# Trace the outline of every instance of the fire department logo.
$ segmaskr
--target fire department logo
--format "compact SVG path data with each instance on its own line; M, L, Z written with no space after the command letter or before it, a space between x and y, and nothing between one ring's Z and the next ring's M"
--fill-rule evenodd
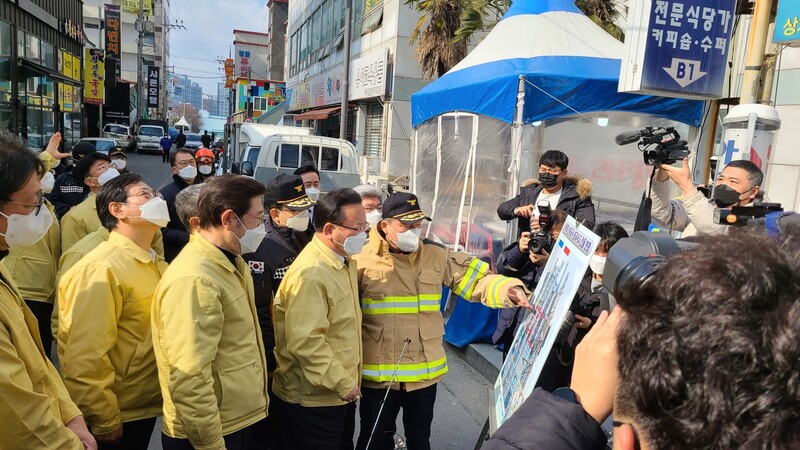
M294 188L298 193L302 191L303 187L303 185L299 185Z
M408 202L411 206L415 206L417 200L415 199L411 199L409 200L408 201Z
M253 274L263 274L265 269L265 265L264 262L260 261L249 261L248 264L250 269Z

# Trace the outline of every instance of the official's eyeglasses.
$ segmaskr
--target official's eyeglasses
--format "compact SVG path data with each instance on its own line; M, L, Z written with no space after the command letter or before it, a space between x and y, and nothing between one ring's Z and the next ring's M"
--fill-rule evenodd
M37 195L37 203L35 204L20 202L11 201L7 201L4 203L14 204L31 208L35 208L35 214L33 215L38 215L43 205L44 201L44 195L42 190L39 190L36 195Z

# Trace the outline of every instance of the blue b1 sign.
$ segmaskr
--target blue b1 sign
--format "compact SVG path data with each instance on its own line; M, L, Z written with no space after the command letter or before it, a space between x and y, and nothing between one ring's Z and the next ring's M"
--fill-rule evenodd
M633 16L626 39L629 61L624 61L620 81L620 91L646 93L666 96L707 99L721 97L725 80L728 54L734 24L736 0L639 0L631 3Z
M778 7L773 38L773 43L784 44L800 43L800 1L796 0L781 0Z

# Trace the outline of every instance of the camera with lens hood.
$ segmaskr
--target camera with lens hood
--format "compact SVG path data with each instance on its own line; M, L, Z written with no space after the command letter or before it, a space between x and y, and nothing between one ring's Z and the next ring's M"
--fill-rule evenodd
M537 208L539 212L538 221L539 227L539 231L531 237L528 246L529 252L536 254L541 254L543 250L549 253L552 249L555 243L552 234L553 221L552 218L550 204L548 200L542 200L537 203Z

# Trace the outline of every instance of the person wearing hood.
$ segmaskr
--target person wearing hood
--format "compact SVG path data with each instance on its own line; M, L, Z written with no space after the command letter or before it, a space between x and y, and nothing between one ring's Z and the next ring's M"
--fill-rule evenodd
M48 200L52 203L59 218L63 218L71 208L82 202L90 192L90 188L85 184L83 178L78 177L75 172L79 162L85 156L96 152L95 146L89 143L82 142L75 145L72 149L72 157L73 163L67 171L57 176L54 183L52 190L47 196ZM55 134L60 138L60 133Z
M162 405L151 332L151 304L154 291L168 264L152 250L152 242L156 234L169 218L166 203L136 174L128 173L110 180L97 195L97 211L104 228L109 231L109 238L97 246L61 277L58 290L59 310L58 352L62 375L68 391L86 417L90 430L103 448L146 449Z
M370 231L369 242L361 253L353 256L358 268L358 283L362 320L363 363L360 407L361 431L356 449L365 450L371 438L374 449L394 448L397 415L402 408L408 448L418 450L430 449L430 436L437 386L448 369L442 338L444 334L444 322L440 311L443 285L449 287L453 293L469 301L480 302L491 308L531 307L528 301L529 293L521 280L493 274L489 270L489 264L468 253L450 251L442 246L420 239L421 221L430 219L421 210L418 197L410 193L396 192L389 196L383 204L382 220Z
M276 367L276 362L274 353L275 339L272 318L272 309L273 299L289 267L311 239L306 232L309 224L308 210L314 203L306 194L302 179L297 175L280 174L270 180L266 186L265 206L268 216L265 220L266 236L255 252L243 255L249 266L254 283L255 303L267 358L267 367L270 378ZM264 442L276 433L273 421L268 417L257 429L256 443Z
M193 151L183 148L179 148L170 154L169 161L172 168L173 182L163 187L160 191L169 208L170 220L167 226L163 228L165 257L168 263L172 261L189 241L189 233L180 221L175 205L177 194L188 186L202 182L202 177L198 172L197 163Z
M522 188L520 194L500 205L497 210L498 217L503 220L518 219L518 237L524 232L530 231L537 232L539 228L537 219L539 215L537 203L545 200L549 202L552 209L558 209L564 211L588 228L592 228L595 223L595 211L591 196L592 192L591 182L587 179L578 177L569 177L567 168L569 161L567 155L558 150L548 150L539 158L538 181Z
M5 449L30 449L37 448L78 450L97 449L97 444L87 428L81 412L71 399L57 371L45 354L36 325L37 319L27 306L15 281L3 264L0 264L0 399L0 442ZM43 207L43 199L39 177L46 168L20 137L0 134L0 261L6 258L10 249L33 245L47 234L53 221L51 213Z
M207 148L199 148L195 154L195 157L197 162L198 170L204 181L207 181L214 176L215 157L213 152Z
M734 206L748 206L760 199L764 173L753 163L746 160L734 160L724 168L716 180L710 200L693 182L687 159L683 159L680 167L660 164L653 181L652 196L652 217L670 230L682 232L681 237L688 237L700 234L724 235L730 227L726 225L713 223L714 208L730 208ZM681 189L681 195L675 199L671 199L670 179Z

